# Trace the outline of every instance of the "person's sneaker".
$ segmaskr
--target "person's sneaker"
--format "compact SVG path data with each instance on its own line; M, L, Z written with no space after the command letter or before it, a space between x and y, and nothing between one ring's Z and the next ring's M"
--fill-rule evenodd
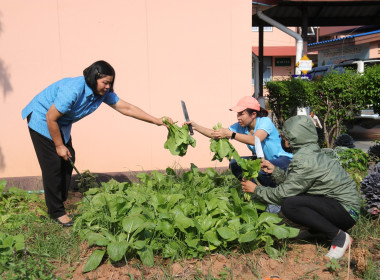
M329 251L326 255L330 260L334 258L335 259L340 259L344 254L347 249L350 245L352 241L352 239L348 233L344 232L345 236L345 240L343 246L344 247L341 247L334 245L331 246Z

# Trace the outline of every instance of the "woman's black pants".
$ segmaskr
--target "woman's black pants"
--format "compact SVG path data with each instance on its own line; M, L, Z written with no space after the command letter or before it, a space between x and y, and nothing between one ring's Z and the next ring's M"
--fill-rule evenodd
M51 218L57 218L66 214L64 203L68 196L68 192L71 180L72 172L73 168L68 160L67 162L57 154L54 142L50 139L29 128L29 130L34 147L42 173L43 184L46 204L48 209L48 213ZM67 144L64 145L69 149L72 156L72 160L75 161L75 152L72 146L71 137Z
M298 224L307 227L313 231L326 234L329 239L333 239L337 234L339 229L346 231L355 225L355 221L344 207L336 200L328 197L307 195L298 195L284 199L281 205L281 209L285 217Z

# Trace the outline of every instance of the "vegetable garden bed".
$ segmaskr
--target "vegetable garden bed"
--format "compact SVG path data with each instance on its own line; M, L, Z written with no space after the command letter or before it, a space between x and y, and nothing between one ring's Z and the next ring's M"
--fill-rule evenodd
M323 258L330 244L316 239L305 241L284 238L294 230L283 225L277 226L281 219L276 215L263 212L260 205L253 206L253 202L244 200L238 188L239 184L229 172L219 173L212 169L200 171L193 165L190 170L178 173L169 168L166 173L155 172L138 174L139 183L111 181L86 193L88 200L78 192L70 192L66 206L68 211L77 213L74 231L62 228L44 217L44 203L34 195L12 189L11 194L2 197L2 209L8 213L18 210L16 218L6 224L2 213L2 228L10 235L24 234L25 250L2 259L8 266L21 259L26 268L29 262L42 271L31 259L37 259L47 274L36 278L21 277L23 279L259 279L272 275L279 275L284 279L346 279L348 272L350 279L375 279L379 265L379 219L369 219L363 216L351 234L355 239L350 257L353 265L348 269L349 254L329 268ZM54 239L58 242L57 247L42 248ZM258 227L255 236L246 233L251 226ZM28 273L14 264L14 273ZM2 270L2 279L21 279L3 276L10 270ZM103 250L102 257L93 254ZM151 223L155 223L154 231ZM143 238L149 236L148 241Z

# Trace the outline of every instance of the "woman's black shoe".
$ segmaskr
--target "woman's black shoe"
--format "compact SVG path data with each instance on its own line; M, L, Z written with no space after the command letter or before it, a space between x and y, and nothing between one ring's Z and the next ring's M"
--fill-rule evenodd
M58 218L54 218L53 220L64 227L72 227L74 223L72 220L66 223L61 222Z

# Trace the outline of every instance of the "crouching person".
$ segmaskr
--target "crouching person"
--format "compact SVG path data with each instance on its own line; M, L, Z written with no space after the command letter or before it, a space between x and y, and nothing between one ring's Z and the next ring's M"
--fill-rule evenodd
M311 231L325 234L331 241L331 247L326 256L331 259L341 259L352 240L347 231L355 225L359 216L360 200L355 183L337 161L330 158L321 150L317 143L318 138L313 121L307 116L295 116L290 118L285 122L282 135L285 141L285 146L293 148L294 156L286 172L279 168L272 165L269 161L263 160L261 166L262 170L270 174L277 184L277 188L271 188L257 185L250 181L242 181L242 188L244 192L252 193L253 197L266 203L280 205L285 217L295 223L307 227Z

